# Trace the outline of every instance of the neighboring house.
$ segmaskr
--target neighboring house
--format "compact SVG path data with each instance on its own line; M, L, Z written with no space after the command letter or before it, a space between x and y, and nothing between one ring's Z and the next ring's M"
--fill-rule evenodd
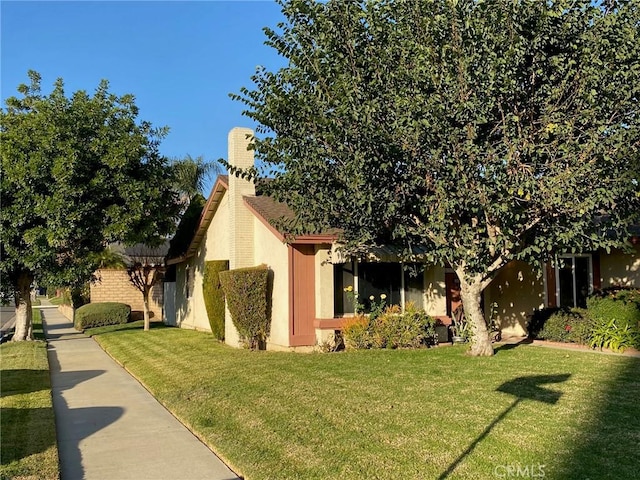
M231 269L266 264L273 272L272 316L268 349L283 349L312 346L327 339L341 324L343 317L353 314L353 299L344 291L349 285L359 292L359 298L366 304L370 295L386 294L391 302L404 306L409 300L446 323L460 302L459 283L454 272L449 268L416 264L404 269L393 248L380 247L371 251L366 262L344 259L334 250L335 235L302 235L286 242L283 233L273 226L273 219L293 216L287 206L257 193L252 182L233 176L219 176L205 205L191 241L182 255L168 259L167 263L175 266L175 324L187 328L209 330L202 289L204 262L211 260L228 260ZM559 256L558 267L546 267L540 279L526 263L513 262L503 268L484 294L484 304L487 317L495 302L495 312L504 336L526 336L526 322L534 310L548 306L565 306L582 305L586 297L593 289L616 285L640 286L640 242L634 237L634 253L628 254L618 251ZM253 152L247 150L251 130L236 128L229 133L229 163L241 168L253 166ZM227 310L225 341L237 347L239 338Z
M132 310L132 318L137 319L142 319L144 306L142 292L133 286L128 276L126 268L106 268L95 271L96 281L90 284L90 303L103 302L120 302L129 305ZM124 262L128 265L137 260L145 259L155 264L162 265L168 249L168 242L157 248L151 248L141 244L130 247L126 247L119 245L112 245L112 249L121 254ZM163 286L161 281L152 288L150 295L150 312L152 320L163 319Z

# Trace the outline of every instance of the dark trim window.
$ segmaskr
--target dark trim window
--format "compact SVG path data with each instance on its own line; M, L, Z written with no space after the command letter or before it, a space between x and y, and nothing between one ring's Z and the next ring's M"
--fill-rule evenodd
M185 298L188 299L191 297L192 283L192 278L193 274L192 269L190 264L187 264L185 268L185 280L184 284Z
M384 262L350 262L334 265L334 314L337 316L353 314L354 310L353 294L347 291L350 287L352 292L358 292L358 302L363 305L365 312L371 308L372 296L374 302L380 302L382 294L387 298L383 299L387 305L396 304L404 308L406 304L411 301L419 308L423 308L424 284L424 266L420 264L412 264L404 266L400 263Z
M354 288L354 281L356 264L353 261L342 264L334 264L334 311L336 315L353 314L354 312L354 306L353 297L349 295L345 289L350 286Z
M558 257L556 265L556 294L558 301L558 306L563 307L575 307L586 308L586 299L593 290L593 274L592 257L588 254L581 255L563 255Z

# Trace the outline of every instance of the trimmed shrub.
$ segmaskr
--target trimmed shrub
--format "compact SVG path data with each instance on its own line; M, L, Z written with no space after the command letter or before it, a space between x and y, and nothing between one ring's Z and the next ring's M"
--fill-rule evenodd
M129 321L131 310L130 306L122 303L114 302L105 302L101 303L91 303L78 308L75 313L75 328L81 331L89 328L110 325L124 324Z
M266 264L261 266L223 271L219 272L220 281L233 322L241 337L251 349L266 349L266 342L270 329L270 300L271 296L269 276L270 272Z
M225 299L218 273L229 270L229 264L228 260L215 260L205 262L203 278L203 290L204 300L208 318L212 333L217 340L224 340L225 328Z
M588 342L592 325L587 313L584 309L575 308L570 310L559 310L552 314L545 323L538 336L541 338L552 341L585 344Z
M553 314L557 313L560 309L556 307L548 307L539 310L535 310L532 315L528 322L527 328L530 337L535 338L540 338L540 333L543 329L546 323Z
M373 345L379 348L418 348L425 345L435 343L435 320L424 312L408 304L405 313L401 313L400 306L394 305L386 309L373 323Z

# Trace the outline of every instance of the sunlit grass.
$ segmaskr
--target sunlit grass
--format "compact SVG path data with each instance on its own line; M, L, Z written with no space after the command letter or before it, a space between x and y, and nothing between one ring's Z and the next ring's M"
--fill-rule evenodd
M548 478L633 478L640 466L636 453L640 450L640 359L563 351L526 346L501 351L493 358L473 358L463 355L464 347L411 351L369 351L328 354L300 354L235 350L216 342L211 335L172 328L158 328L151 331L125 330L95 336L99 343L148 387L160 400L239 473L249 479L323 478L465 478L496 478L502 467L540 467ZM539 383L537 376L555 376L559 383Z
M1 361L0 366L2 395L0 399L1 415L0 455L2 462L0 469L0 479L34 479L51 480L59 478L58 455L56 441L54 413L53 413L46 345L42 340L29 342L10 342L0 346ZM43 339L40 310L34 309L33 325L36 338Z
M53 305L55 305L57 306L62 304L64 299L63 298L62 296L56 296L58 297L53 297L49 298L49 302Z

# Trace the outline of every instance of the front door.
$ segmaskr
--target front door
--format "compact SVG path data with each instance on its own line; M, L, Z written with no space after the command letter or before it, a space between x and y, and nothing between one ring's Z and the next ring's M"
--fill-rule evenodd
M305 346L314 345L316 340L314 323L315 317L315 249L313 245L299 245L290 245L290 331L289 336L291 346Z

